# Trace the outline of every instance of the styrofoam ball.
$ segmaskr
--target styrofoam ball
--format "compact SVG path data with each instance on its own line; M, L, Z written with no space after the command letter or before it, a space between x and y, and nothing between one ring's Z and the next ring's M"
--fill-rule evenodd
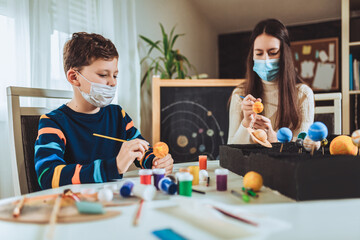
M313 141L307 136L308 137L305 137L303 144L304 149L309 152L311 152L314 145L314 150L318 150L320 147L321 143L318 141L315 142Z
M328 129L324 123L320 122L314 122L310 127L308 131L308 136L311 140L316 141L321 141L327 137L328 133Z
M284 128L280 128L277 133L277 137L279 142L283 143L290 142L292 139L292 135L293 135L290 129L286 127L282 127Z
M113 193L111 189L107 188L104 188L100 190L99 189L98 196L99 201L105 202L109 202L112 201L113 197Z
M360 128L359 130L355 130L352 134L351 137L353 144L359 147L360 147Z

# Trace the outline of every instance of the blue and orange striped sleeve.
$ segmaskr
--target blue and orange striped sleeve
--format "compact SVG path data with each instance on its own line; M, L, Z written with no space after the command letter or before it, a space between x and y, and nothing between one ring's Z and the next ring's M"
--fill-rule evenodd
M137 138L142 139L144 139L141 135L139 130L135 127L133 122L129 115L122 109L121 111L122 117L124 121L125 124L126 138L128 141L133 140ZM150 147L148 151L144 154L143 158L140 161L136 160L135 161L136 166L147 169L151 169L152 167L152 163L154 158L153 149Z
M91 163L86 165L74 164L68 164L64 159L65 148L68 141L58 124L46 115L42 115L40 118L38 130L38 135L35 144L35 159L34 157L35 170L37 174L39 186L43 189L54 188L64 185L70 184L91 183L99 183L107 181L107 176L113 176L118 174L116 166L114 168L112 161L104 161L100 159L96 160Z

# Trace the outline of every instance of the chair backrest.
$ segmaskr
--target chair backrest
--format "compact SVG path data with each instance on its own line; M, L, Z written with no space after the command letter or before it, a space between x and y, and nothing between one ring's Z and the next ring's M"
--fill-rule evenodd
M51 111L52 109L41 107L24 107L20 106L20 97L63 99L71 99L73 94L72 91L56 90L34 88L16 87L11 86L7 88L8 109L9 117L9 124L11 155L13 182L15 195L24 194L40 190L38 183L34 165L34 146L38 132L38 125L40 116Z
M329 135L334 134L338 135L342 133L341 128L341 101L342 97L341 93L323 93L314 95L315 101L315 117L314 121L319 121L323 122L327 126L329 131Z

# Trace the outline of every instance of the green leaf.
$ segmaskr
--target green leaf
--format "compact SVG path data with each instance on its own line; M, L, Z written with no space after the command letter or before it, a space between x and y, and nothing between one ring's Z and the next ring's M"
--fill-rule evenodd
M164 56L167 56L169 49L168 35L165 32L163 25L160 22L160 25L163 37L163 44L164 52Z
M162 51L159 46L151 40L141 35L140 34L140 38L146 42L151 46L156 48L157 49L162 53L163 53L163 49Z
M176 40L179 36L183 36L186 34L178 34L176 35L175 35L173 40L171 42L170 48L173 48L174 45Z

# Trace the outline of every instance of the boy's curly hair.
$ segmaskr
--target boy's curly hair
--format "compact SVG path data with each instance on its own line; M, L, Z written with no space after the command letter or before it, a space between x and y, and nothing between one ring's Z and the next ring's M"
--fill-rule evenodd
M63 51L63 60L65 75L70 68L75 68L79 71L85 66L89 66L93 62L98 59L111 60L114 58L118 58L119 56L115 46L110 40L105 38L101 35L93 33L90 34L85 32L78 32L72 34L72 38L65 43Z

